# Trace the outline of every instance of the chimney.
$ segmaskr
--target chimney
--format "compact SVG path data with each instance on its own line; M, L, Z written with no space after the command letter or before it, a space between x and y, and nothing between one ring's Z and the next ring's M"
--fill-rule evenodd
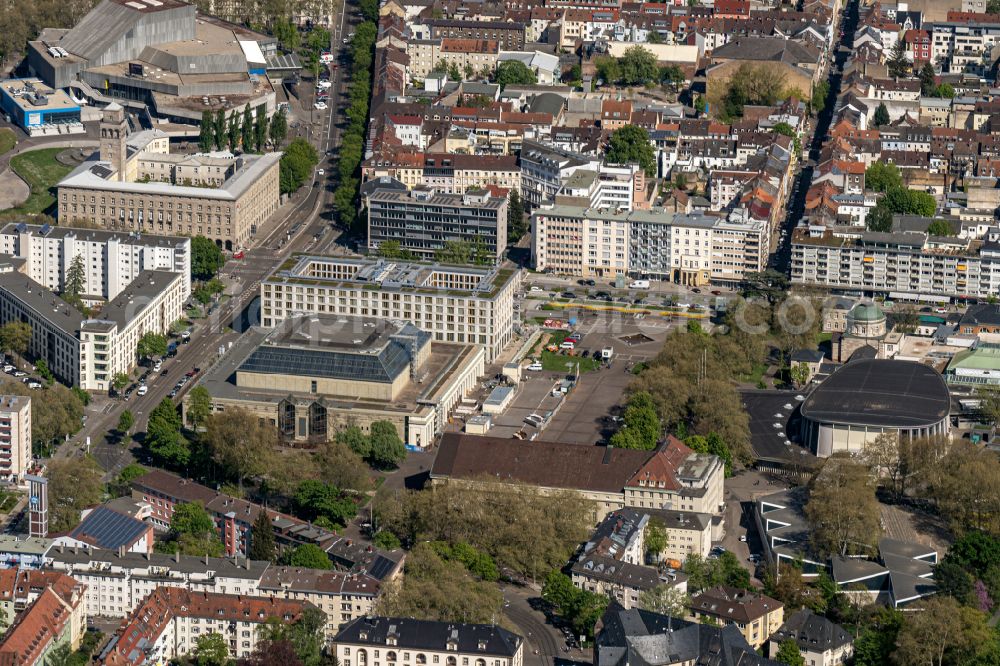
M175 562L179 563L180 559L180 554L179 549L174 553L175 557Z

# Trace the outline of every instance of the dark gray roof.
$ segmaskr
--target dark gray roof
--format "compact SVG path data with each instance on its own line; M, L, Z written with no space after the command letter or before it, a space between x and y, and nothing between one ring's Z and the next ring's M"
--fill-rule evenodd
M779 643L785 640L791 639L796 641L802 651L822 652L839 648L853 642L853 638L844 628L824 617L818 615L807 609L800 609L788 618L780 628L771 636L770 640Z
M523 641L522 637L495 625L453 623L376 616L357 618L340 629L333 642L339 644L365 644L386 647L389 635L396 638L396 648L405 649L432 650L446 652L449 641L457 642L457 652L511 657L516 654Z
M887 569L879 564L866 559L842 557L838 556L831 559L831 567L834 581L840 585L844 585L852 582L884 575L888 573Z
M528 105L528 112L549 113L555 117L560 114L566 103L565 99L561 96L554 93L543 93L533 97Z
M115 511L103 506L99 506L88 514L78 526L70 532L69 537L101 548L115 550L122 546L129 548L149 529L148 525L142 521Z
M1000 326L1000 306L988 303L983 303L970 306L963 315L960 321L960 327L969 326L979 326L983 325L992 326Z
M796 351L792 354L791 359L794 362L809 363L821 363L825 357L823 353L819 350L801 349Z
M754 61L778 61L796 65L802 63L816 63L819 56L819 51L808 45L791 40L781 36L767 36L763 37L739 37L714 50L712 54L713 59L747 60Z
M819 422L842 423L887 427L917 427L934 424L948 417L950 409L949 392L942 376L934 369L916 362L880 359L852 361L837 370L807 397L801 408L802 417Z
M694 623L639 609L624 610L618 603L612 602L602 619L603 627L596 639L594 666L657 666L682 662L693 662L701 666L777 666L777 662L758 656L733 624L723 627Z

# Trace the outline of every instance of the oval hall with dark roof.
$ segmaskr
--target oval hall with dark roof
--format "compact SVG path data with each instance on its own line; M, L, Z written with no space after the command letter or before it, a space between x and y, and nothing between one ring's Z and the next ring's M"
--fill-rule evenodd
M823 458L842 451L854 453L860 451L865 443L884 433L897 433L903 437L920 437L949 434L950 398L944 378L931 367L911 361L883 359L865 359L850 362L836 370L806 398L801 407L801 442L818 456Z

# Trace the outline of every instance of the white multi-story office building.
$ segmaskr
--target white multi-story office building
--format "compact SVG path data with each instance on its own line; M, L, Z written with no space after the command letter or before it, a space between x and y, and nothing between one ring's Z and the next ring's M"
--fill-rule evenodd
M183 289L185 299L190 293L190 239L183 237L160 236L46 225L30 225L23 223L9 223L0 230L0 252L25 260L24 273L53 292L65 291L67 275L75 257L81 256L84 272L82 296L87 300L113 299L133 281L143 270L159 270L175 272L183 276Z
M31 462L31 442L32 430L30 397L13 395L2 395L0 399L0 480L12 483L20 483Z
M698 287L713 282L738 282L746 273L762 270L768 260L767 225L762 221L748 218L742 211L734 211L728 218L711 216L700 213L676 214L660 209L615 213L559 204L538 209L532 218L534 268L573 276L606 278L618 275L648 276Z
M432 334L437 341L481 345L485 350L487 364L496 358L513 337L514 315L514 294L520 282L520 271L510 268L493 268L309 255L292 257L261 283L261 326L272 328L291 316L321 313L341 314L407 321Z

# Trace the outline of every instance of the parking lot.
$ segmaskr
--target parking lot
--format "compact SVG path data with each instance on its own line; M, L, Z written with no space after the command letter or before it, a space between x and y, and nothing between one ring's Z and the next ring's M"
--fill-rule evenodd
M499 437L513 437L520 432L528 439L535 437L544 440L594 444L605 440L615 428L607 417L616 412L624 391L636 376L630 371L636 362L649 360L658 353L668 332L677 322L661 318L649 319L618 315L541 312L554 318L578 320L574 329L584 335L576 347L578 353L588 352L588 358L608 347L614 349L610 365L580 375L576 385L566 396L553 396L553 389L575 372L574 356L564 355L567 371L524 371L513 401L503 414L494 416L494 423L488 435ZM526 423L525 419L533 414L543 418L541 429Z

